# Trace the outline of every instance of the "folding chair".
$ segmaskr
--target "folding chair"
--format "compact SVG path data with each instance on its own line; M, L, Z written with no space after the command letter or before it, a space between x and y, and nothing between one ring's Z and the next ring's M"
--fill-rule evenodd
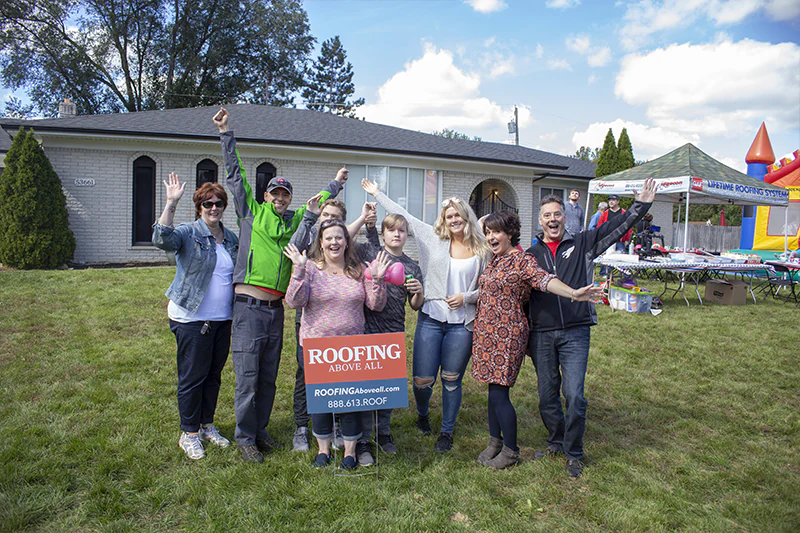
M781 299L785 303L791 301L795 302L795 308L800 301L796 288L800 283L800 281L794 279L792 271L784 266L776 264L772 264L775 271L775 275L769 274L769 285L767 293L772 295L774 299ZM779 297L778 294L783 288L790 292L784 297Z

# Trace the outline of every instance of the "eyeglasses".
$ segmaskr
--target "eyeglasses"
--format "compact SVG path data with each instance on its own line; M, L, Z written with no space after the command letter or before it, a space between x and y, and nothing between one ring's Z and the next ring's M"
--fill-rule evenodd
M340 219L336 218L329 218L320 223L320 229L326 229L332 226L342 226L345 224Z
M458 197L450 197L442 202L442 207L447 207L450 203L454 203L459 204L462 200Z
M202 202L201 205L204 208L209 210L213 207L218 207L216 208L222 209L225 207L225 203L223 200L219 200L215 202L208 201Z

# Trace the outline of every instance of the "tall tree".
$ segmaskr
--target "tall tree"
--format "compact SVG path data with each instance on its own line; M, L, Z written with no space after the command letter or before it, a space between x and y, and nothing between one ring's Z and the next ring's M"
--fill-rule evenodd
M65 97L73 98L80 114L206 105L239 100L272 105L289 105L302 86L305 69L314 42L301 0L4 0L0 4L0 79L12 89L24 88L37 110L46 117L56 115L58 103Z
M605 138L603 146L598 155L596 162L597 164L595 173L596 177L603 176L615 173L617 169L618 151L613 133L610 127Z
M617 147L618 149L617 172L633 168L636 164L633 153L632 145L626 129L627 128L623 128L620 134Z
M36 140L32 129L25 133L24 129L19 129L5 158L5 168L0 178L0 263L15 268L55 268L71 260L75 249L75 240L69 224L66 200L60 181L42 148Z
M586 161L594 162L597 160L598 154L600 150L599 148L592 149L586 146L581 146L572 157L578 159Z
M342 116L355 117L355 112L358 107L364 104L364 99L349 100L355 92L355 86L352 80L354 75L351 62L346 61L346 54L338 35L323 42L319 57L308 72L307 86L302 93L307 108L317 111L327 112Z
M13 96L11 96L5 103L1 116L4 118L25 119L33 117L33 104L25 104L19 99Z

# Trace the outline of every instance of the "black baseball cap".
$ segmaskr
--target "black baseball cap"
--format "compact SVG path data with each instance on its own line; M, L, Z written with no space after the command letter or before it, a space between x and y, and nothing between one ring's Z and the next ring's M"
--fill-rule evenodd
M615 194L612 194L608 196L609 200L613 199L615 200L619 200L619 196Z
M266 192L271 193L274 189L279 188L283 188L287 190L291 194L293 194L293 189L291 184L288 179L283 177L277 176L270 180L267 186Z

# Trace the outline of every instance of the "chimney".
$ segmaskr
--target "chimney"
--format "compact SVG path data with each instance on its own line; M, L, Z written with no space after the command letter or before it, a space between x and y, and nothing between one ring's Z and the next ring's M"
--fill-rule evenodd
M77 109L76 104L72 103L69 98L65 98L63 102L59 104L58 108L58 112L59 118L71 117L77 115Z

